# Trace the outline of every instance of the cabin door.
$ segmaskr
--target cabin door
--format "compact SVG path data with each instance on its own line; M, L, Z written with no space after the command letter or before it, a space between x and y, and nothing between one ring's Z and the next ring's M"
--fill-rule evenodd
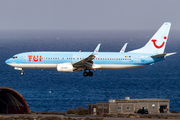
M140 64L141 64L141 56L138 56L137 59L137 63Z
M27 61L27 54L24 54L23 57L23 62L26 63Z

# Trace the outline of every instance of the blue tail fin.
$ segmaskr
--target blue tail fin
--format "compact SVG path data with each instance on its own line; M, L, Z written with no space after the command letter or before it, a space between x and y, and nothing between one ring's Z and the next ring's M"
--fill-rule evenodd
M164 51L168 37L171 25L171 23L169 22L165 22L154 35L148 42L145 46L139 49L137 49L129 52L138 53L151 53L155 55L156 54L160 54L164 53Z

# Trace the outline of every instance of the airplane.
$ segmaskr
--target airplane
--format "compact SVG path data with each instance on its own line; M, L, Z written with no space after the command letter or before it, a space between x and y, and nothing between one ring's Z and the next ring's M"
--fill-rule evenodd
M171 25L171 23L169 22L165 22L154 35L147 43L146 45L141 48L133 50L128 52L124 52L126 48L127 44L127 42L120 51L121 52L99 52L99 50L101 43L97 45L97 46L93 52L39 52L26 52L14 55L12 58L6 60L5 63L13 67L17 70L21 70L21 75L24 75L24 69L55 69L59 72L79 72L84 71L83 74L85 77L88 76L93 76L93 74L92 70L101 69L117 70L118 69L127 69L145 66L146 65L151 65L159 61L163 61L166 57L171 55L176 54L176 52L172 53L164 53L164 51L167 41Z

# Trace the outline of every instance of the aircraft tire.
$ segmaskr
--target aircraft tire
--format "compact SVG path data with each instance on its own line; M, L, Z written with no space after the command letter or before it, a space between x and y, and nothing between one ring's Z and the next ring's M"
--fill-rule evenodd
M89 76L93 76L93 72L89 72Z
M85 72L84 71L83 76L87 77L89 75L87 74L89 73Z

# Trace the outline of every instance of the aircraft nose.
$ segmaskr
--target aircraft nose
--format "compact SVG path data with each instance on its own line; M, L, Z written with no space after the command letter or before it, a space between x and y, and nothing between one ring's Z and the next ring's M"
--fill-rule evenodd
M8 59L4 62L7 64L11 63L10 62L10 59Z

